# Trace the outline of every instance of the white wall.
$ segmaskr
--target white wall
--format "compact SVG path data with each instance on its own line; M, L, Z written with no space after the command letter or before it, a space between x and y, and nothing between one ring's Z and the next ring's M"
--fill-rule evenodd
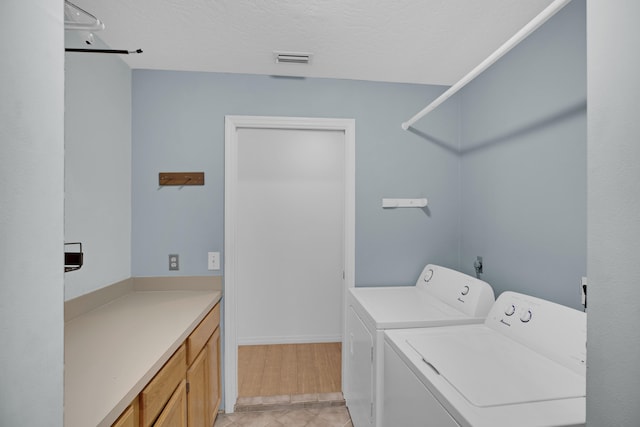
M48 0L3 0L0 5L0 117L0 367L0 426L63 426L63 135L64 93L63 18L62 3Z
M65 275L65 299L69 299L131 277L131 71L118 55L74 53L66 53L65 58L65 241L70 242L82 242L85 255L83 268ZM76 32L66 31L66 47L83 46ZM97 38L95 47L105 47Z
M587 270L589 279L587 398L587 424L594 427L605 426L637 426L640 422L640 330L638 326L640 315L637 305L640 300L640 178L640 121L638 116L640 109L640 59L638 18L640 14L640 3L636 0L618 0L614 1L589 1L587 10L588 44L588 214Z

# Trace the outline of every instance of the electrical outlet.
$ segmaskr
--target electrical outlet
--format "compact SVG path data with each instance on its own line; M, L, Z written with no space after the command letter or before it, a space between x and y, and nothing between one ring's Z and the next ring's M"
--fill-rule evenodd
M220 252L208 252L208 270L220 270Z
M169 270L172 271L178 271L179 269L179 255L177 254L170 254L169 257Z

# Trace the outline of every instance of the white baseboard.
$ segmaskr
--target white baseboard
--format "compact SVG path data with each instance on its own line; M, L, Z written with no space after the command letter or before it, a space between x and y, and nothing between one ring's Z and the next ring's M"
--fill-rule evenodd
M296 344L319 343L342 342L342 335L318 336L306 336L289 336L257 337L237 337L237 345L257 345L280 344Z

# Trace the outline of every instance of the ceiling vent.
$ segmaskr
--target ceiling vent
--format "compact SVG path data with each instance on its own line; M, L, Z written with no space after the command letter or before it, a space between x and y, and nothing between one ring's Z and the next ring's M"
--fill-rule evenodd
M312 54L308 53L279 52L274 52L275 60L276 63L282 63L305 64L309 64L311 60Z

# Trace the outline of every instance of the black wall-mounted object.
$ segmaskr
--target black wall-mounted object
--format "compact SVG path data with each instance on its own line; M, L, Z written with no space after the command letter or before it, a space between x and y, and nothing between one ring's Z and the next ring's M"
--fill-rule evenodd
M69 245L78 245L78 252L68 252L65 250L65 260L64 271L68 272L77 270L81 268L83 264L83 257L82 244L79 242L72 243L65 243L65 248Z
M72 48L65 48L65 52L86 53L90 53L113 54L137 54L144 53L142 49L131 50L109 49L104 49Z

